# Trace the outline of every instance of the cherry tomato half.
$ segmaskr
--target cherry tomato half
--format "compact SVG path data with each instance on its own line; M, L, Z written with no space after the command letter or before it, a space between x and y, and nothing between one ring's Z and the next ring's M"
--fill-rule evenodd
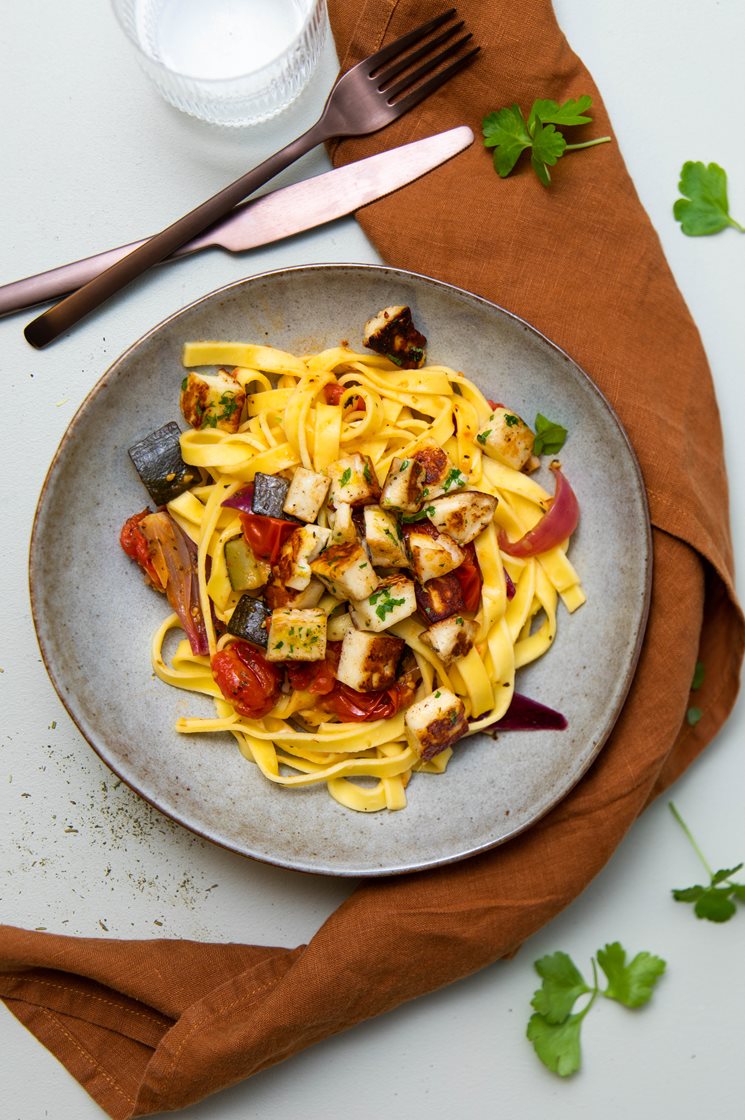
M247 542L256 556L275 564L279 557L283 545L286 540L298 526L296 523L277 518L252 513L240 512L240 518L244 535Z
M267 714L278 700L282 681L282 672L267 660L258 648L247 642L238 640L212 656L211 667L214 678L224 696L234 707L238 713L249 718L258 719Z
M154 588L161 592L165 590L151 559L149 543L139 526L141 521L151 513L147 506L143 511L130 517L123 526L120 535L120 545L129 557L137 562Z
M332 691L321 700L319 706L335 714L342 722L366 722L382 719L389 719L404 707L409 705L416 689L416 684L410 680L404 679L387 688L363 693L337 681Z
M335 674L338 666L341 648L341 642L328 642L325 660L308 662L298 661L289 661L285 663L289 682L293 689L299 691L306 691L319 695L328 695L337 683Z
M453 572L460 584L464 607L467 612L474 613L478 611L481 601L481 595L483 580L473 541L465 545L461 546L466 555L465 561Z

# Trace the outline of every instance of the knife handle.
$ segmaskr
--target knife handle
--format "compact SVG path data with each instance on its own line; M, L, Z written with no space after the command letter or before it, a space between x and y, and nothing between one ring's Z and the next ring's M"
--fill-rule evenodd
M35 305L66 294L78 288L89 281L143 242L139 241L96 254L72 263L68 264L0 286L0 316Z

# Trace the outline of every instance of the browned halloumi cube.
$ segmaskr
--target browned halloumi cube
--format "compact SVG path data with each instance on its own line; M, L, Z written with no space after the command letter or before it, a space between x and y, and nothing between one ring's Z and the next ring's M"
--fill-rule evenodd
M425 584L416 583L416 595L418 608L430 624L463 612L465 608L460 581L455 573L452 572L444 576L434 578Z
M477 435L477 442L488 456L516 470L521 470L532 465L534 434L518 414L500 405L495 408Z
M377 503L380 498L381 490L371 458L357 452L330 463L326 469L331 481L329 503L335 507L340 503L347 503L353 506Z
M330 485L330 479L324 474L299 466L293 476L284 502L283 511L307 523L315 522L326 498Z
M466 544L475 539L488 525L493 519L497 504L497 497L478 491L466 490L432 499L425 507L428 519L441 532L445 533L459 544Z
M405 576L397 574L382 579L374 592L364 600L350 602L350 614L354 624L358 629L375 632L380 632L385 630L413 614L417 608L415 588L414 582Z
M421 633L420 638L424 643L430 646L446 666L458 659L466 656L473 647L479 628L475 620L456 614L448 618L434 623Z
M461 565L465 558L465 554L455 541L445 534L437 533L433 536L422 528L413 525L407 532L407 546L415 576L422 583L437 577L445 575Z
M331 531L324 527L313 525L304 525L294 530L284 543L275 567L276 574L285 586L293 590L302 591L309 585L312 574L310 564L319 554L331 538Z
M469 730L463 701L447 688L439 688L409 708L405 716L405 724L408 743L422 760L428 761L447 748L452 746Z
M405 547L403 536L395 518L379 506L365 506L364 511L364 530L366 543L373 563L378 566L392 568L409 566L409 560Z
M423 491L425 486L426 472L425 468L415 457L393 457L383 487L380 503L382 508L404 513L412 514L418 511L423 501Z
M344 635L336 677L339 681L358 691L367 692L388 687L395 682L399 660L405 644L402 639L387 634L376 634L359 630L350 630Z
M347 632L355 628L350 613L345 610L343 612L333 615L328 618L327 629L327 641L342 641Z
M180 407L186 421L195 429L199 429L212 427L228 432L236 432L240 425L246 398L245 391L230 371L222 369L213 375L201 374L192 371L183 379L180 397Z
M267 642L266 659L273 662L292 660L311 661L324 660L326 653L326 613L321 608L307 609L290 609L280 608L272 611Z
M389 358L397 365L403 368L419 368L423 366L426 358L426 337L417 330L413 322L410 306L402 305L386 307L369 319L364 325L363 342L365 346Z
M312 573L317 576L332 594L341 599L363 599L374 591L378 584L379 580L368 554L358 540L329 546L311 564Z
M424 487L422 493L423 501L427 501L442 494L447 494L464 487L467 483L467 476L454 463L446 451L436 443L427 443L416 450L412 457L422 465L425 471Z

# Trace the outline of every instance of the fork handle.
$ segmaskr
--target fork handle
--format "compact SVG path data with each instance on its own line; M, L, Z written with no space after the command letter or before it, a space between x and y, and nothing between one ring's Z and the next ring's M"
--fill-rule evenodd
M162 261L187 242L221 219L241 201L317 145L330 138L333 133L322 116L310 129L279 151L132 251L28 324L24 331L27 341L36 348L43 348L152 266Z

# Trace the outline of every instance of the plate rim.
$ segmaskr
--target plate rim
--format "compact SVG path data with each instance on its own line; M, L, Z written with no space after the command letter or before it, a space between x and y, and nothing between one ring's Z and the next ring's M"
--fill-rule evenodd
M651 606L654 562L653 538L648 497L638 457L616 410L591 376L569 353L528 320L498 303L452 283L415 271L388 265L353 262L315 262L262 271L228 283L207 292L170 313L126 347L106 368L83 399L66 428L47 469L34 510L28 555L28 581L33 625L45 670L74 727L104 764L139 797L165 817L202 839L223 849L264 864L298 872L340 878L376 879L438 869L496 849L534 827L571 793L594 763L614 730L627 699L636 673L646 632ZM606 727L567 787L548 800L537 815L495 840L443 856L392 868L363 867L305 866L291 859L272 858L271 854L248 852L169 811L122 773L83 727L57 678L43 637L35 581L35 564L40 528L40 514L56 467L84 414L98 395L115 376L118 368L133 352L155 334L194 308L258 282L280 275L351 270L423 283L447 291L502 314L526 330L573 367L613 420L633 470L643 514L644 533L643 582L644 587L639 625L615 706L608 718Z

